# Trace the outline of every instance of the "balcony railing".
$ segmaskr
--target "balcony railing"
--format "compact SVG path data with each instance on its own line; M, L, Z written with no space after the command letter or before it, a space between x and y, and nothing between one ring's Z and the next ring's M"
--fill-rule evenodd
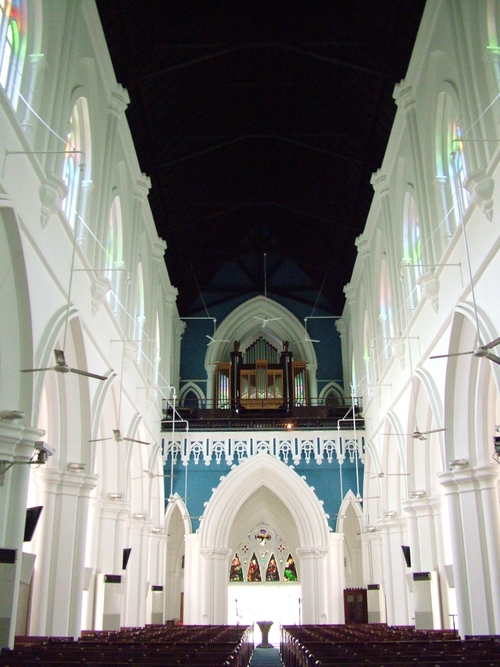
M214 401L190 399L177 399L174 407L170 401L164 401L163 412L162 430L166 431L172 428L172 423L182 421L188 424L190 430L291 430L296 429L327 430L336 429L345 430L364 429L364 422L359 398L334 398L329 397L327 403L322 399L311 399L309 406L297 405L287 410L281 407L269 408L268 401L257 399L251 409L240 406L238 410L216 407Z

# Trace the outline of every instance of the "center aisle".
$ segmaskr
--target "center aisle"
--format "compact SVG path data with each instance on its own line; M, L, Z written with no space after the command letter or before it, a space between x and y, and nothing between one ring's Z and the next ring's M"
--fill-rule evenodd
M282 667L282 664L279 651L277 648L255 648L249 664L250 667Z

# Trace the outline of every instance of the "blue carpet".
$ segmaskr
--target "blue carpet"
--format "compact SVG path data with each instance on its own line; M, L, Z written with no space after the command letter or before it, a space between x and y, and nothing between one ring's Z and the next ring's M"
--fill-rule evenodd
M279 651L277 648L256 648L253 653L250 663L250 667L282 667L282 664Z

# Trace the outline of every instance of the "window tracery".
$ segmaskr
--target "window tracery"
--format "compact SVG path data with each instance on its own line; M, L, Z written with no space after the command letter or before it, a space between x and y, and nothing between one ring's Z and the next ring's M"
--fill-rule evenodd
M252 529L241 542L235 552L231 564L229 578L230 582L298 582L297 570L291 549L282 536L270 526L262 522Z

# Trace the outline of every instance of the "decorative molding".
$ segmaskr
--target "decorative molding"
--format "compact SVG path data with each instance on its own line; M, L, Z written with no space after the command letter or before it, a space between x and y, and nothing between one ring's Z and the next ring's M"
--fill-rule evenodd
M39 195L41 206L41 212L40 221L43 229L46 225L49 218L61 209L61 202L67 194L67 190L64 183L60 178L48 173L45 182L41 183L39 190Z
M185 466L189 463L199 465L201 461L207 466L214 462L219 466L223 461L228 465L238 464L260 453L266 453L288 465L298 465L303 458L308 464L313 460L320 466L323 462L330 464L335 460L342 464L348 459L350 463L354 463L357 455L361 463L364 463L365 449L364 431L358 431L355 438L352 431L339 431L329 434L314 432L287 434L279 437L270 432L257 437L248 435L244 432L238 432L205 434L192 432L172 435L165 432L162 437L162 449L165 459L172 452L175 463L179 458Z
M112 286L111 282L107 277L101 276L102 277L97 277L91 286L92 306L92 313L94 317L99 308L104 302L106 299L106 294L112 290Z
M417 283L422 288L424 297L430 301L435 312L438 313L439 303L439 299L438 297L440 284L438 279L432 271L427 271L419 277Z
M462 186L471 193L471 200L474 205L481 209L491 223L493 216L493 202L494 180L481 169L478 169L468 174Z

